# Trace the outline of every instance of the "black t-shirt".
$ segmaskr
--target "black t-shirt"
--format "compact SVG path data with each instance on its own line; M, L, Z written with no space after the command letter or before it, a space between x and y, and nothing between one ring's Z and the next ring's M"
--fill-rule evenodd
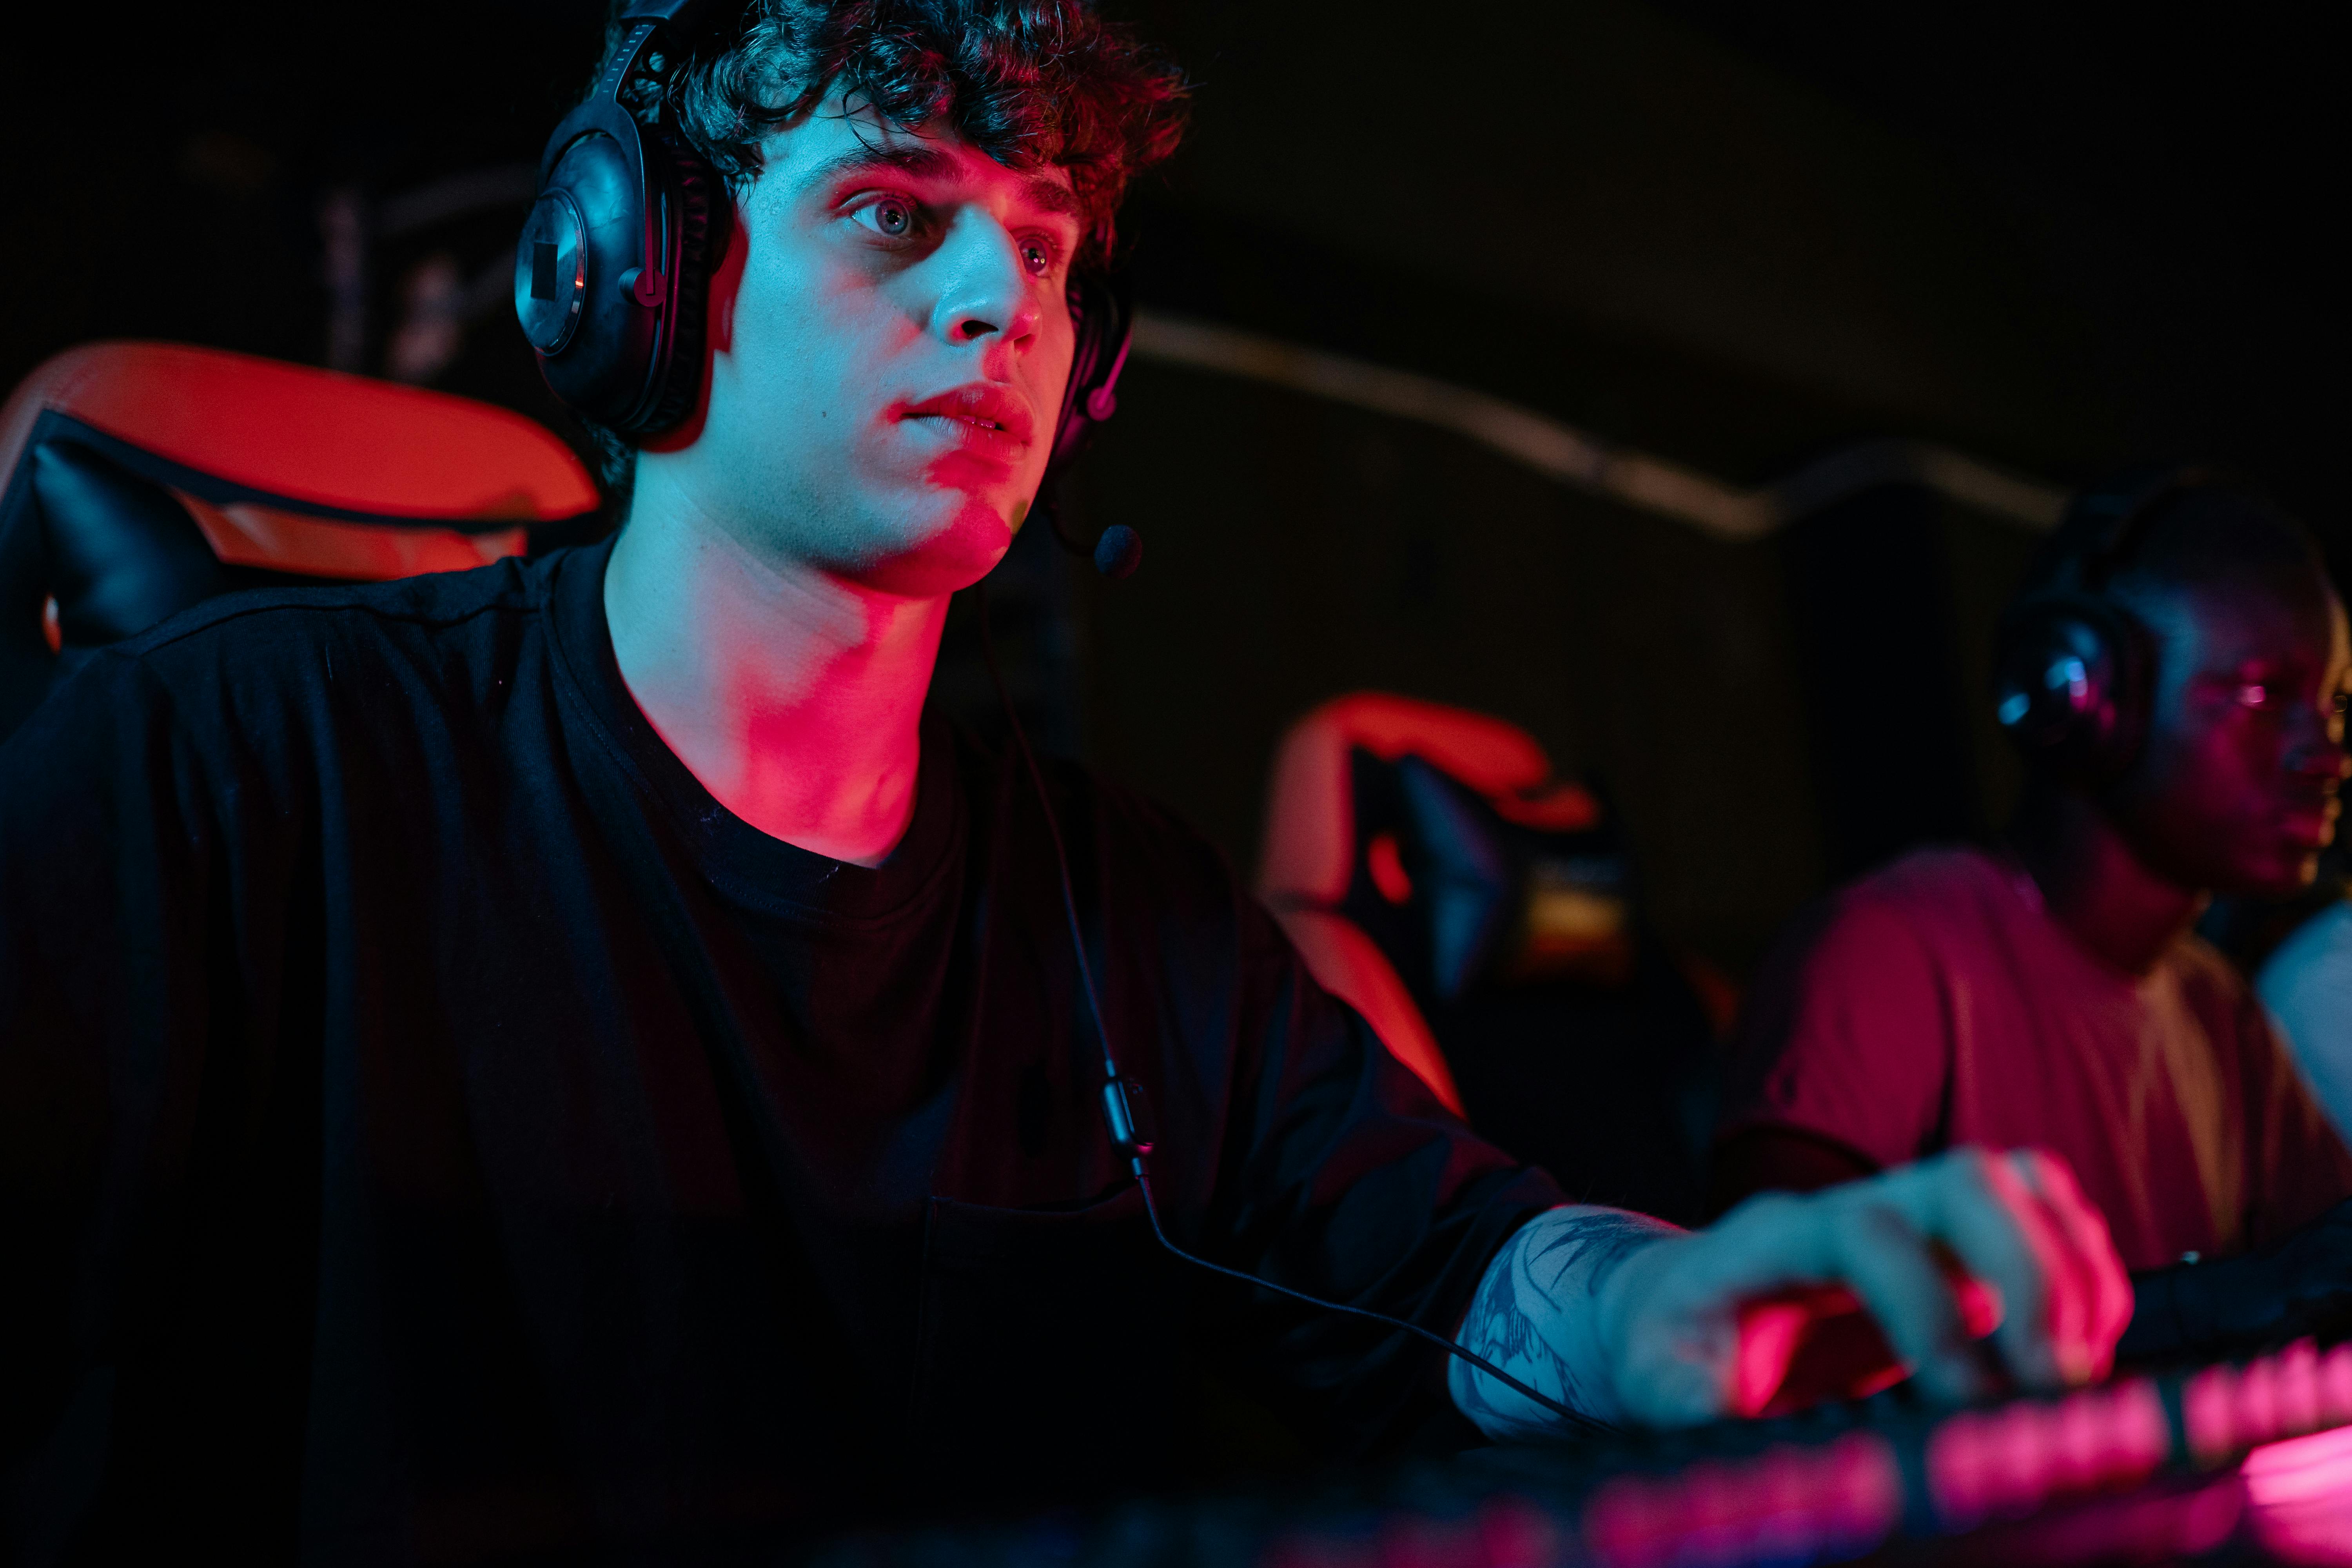
M103 1548L216 1545L353 1563L770 1546L842 1523L1176 1483L1271 1426L1332 1455L1377 1448L1443 1406L1441 1366L1408 1338L1189 1270L1156 1248L1099 1113L1100 1055L1083 1005L1043 815L1016 764L928 720L912 824L879 868L840 864L764 836L725 811L656 738L621 684L602 610L604 547L387 584L238 595L100 655L0 751L0 1385L12 1529ZM1173 1237L1214 1259L1310 1291L1451 1328L1496 1246L1557 1190L1471 1135L1312 980L1212 848L1150 805L1065 764L1047 770L1116 1047L1158 1123L1153 1186Z

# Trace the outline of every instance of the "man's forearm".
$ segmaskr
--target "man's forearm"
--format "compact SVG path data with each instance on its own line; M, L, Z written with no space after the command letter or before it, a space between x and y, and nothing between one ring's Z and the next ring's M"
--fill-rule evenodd
M1623 1260L1650 1242L1683 1233L1662 1221L1616 1209L1572 1205L1546 1212L1516 1232L1489 1265L1457 1337L1465 1347L1549 1396L1602 1421L1620 1424L1624 1416L1597 1330L1599 1296L1604 1281ZM1450 1365L1448 1385L1456 1406L1491 1438L1506 1440L1556 1435L1561 1425L1557 1415L1456 1358Z

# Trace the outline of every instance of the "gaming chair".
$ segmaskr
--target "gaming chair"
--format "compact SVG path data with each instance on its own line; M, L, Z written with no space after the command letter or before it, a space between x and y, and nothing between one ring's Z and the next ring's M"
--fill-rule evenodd
M601 501L585 470L558 437L522 416L448 395L224 352L161 342L86 344L48 360L22 383L0 411L0 738L14 731L51 687L100 646L141 632L201 600L241 587L375 579L476 566L585 531Z
M1598 795L1579 783L1556 778L1542 748L1526 732L1486 714L1367 691L1327 702L1297 721L1280 743L1274 767L1258 886L1319 982L1361 1012L1394 1055L1490 1140L1553 1173L1573 1198L1621 1205L1690 1224L1703 1218L1702 1160L1733 997L1727 982L1669 950L1642 919L1622 835Z

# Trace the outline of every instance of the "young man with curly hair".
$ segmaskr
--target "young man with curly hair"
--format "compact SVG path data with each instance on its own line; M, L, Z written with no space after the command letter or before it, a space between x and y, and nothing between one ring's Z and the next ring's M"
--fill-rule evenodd
M1032 504L1071 359L1070 270L1100 263L1121 185L1173 147L1178 79L1076 0L759 0L673 76L677 122L729 179L735 221L711 284L702 395L684 426L636 451L626 524L606 543L458 575L227 599L99 656L0 760L0 1114L7 1117L6 1442L23 1530L99 1554L204 1544L338 1562L766 1548L847 1522L1019 1506L1194 1479L1278 1428L1308 1458L1380 1452L1464 1414L1492 1436L1549 1430L1545 1409L1400 1333L1186 1268L1157 1246L1100 1114L1100 1058L1063 913L1048 823L1019 767L924 712L948 596L989 571ZM1519 1379L1604 1422L1688 1424L1738 1405L1737 1303L1790 1283L1850 1280L1934 1394L1966 1394L1983 1375L1928 1244L1945 1241L2004 1295L2000 1350L2029 1384L2094 1376L2119 1328L2121 1276L2061 1166L2034 1156L1957 1156L1826 1196L1759 1205L1702 1234L1563 1202L1549 1179L1477 1141L1327 994L1209 847L1142 799L1059 764L1047 770L1110 1033L1158 1121L1153 1187L1173 1239L1226 1267L1458 1335Z

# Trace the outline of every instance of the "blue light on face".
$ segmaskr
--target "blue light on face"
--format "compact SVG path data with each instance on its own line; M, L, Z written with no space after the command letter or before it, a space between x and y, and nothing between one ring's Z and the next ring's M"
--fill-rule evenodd
M1997 708L1997 719L2004 726L2013 726L2021 721L2030 708L2030 699L2022 692L2012 692L2001 700Z

